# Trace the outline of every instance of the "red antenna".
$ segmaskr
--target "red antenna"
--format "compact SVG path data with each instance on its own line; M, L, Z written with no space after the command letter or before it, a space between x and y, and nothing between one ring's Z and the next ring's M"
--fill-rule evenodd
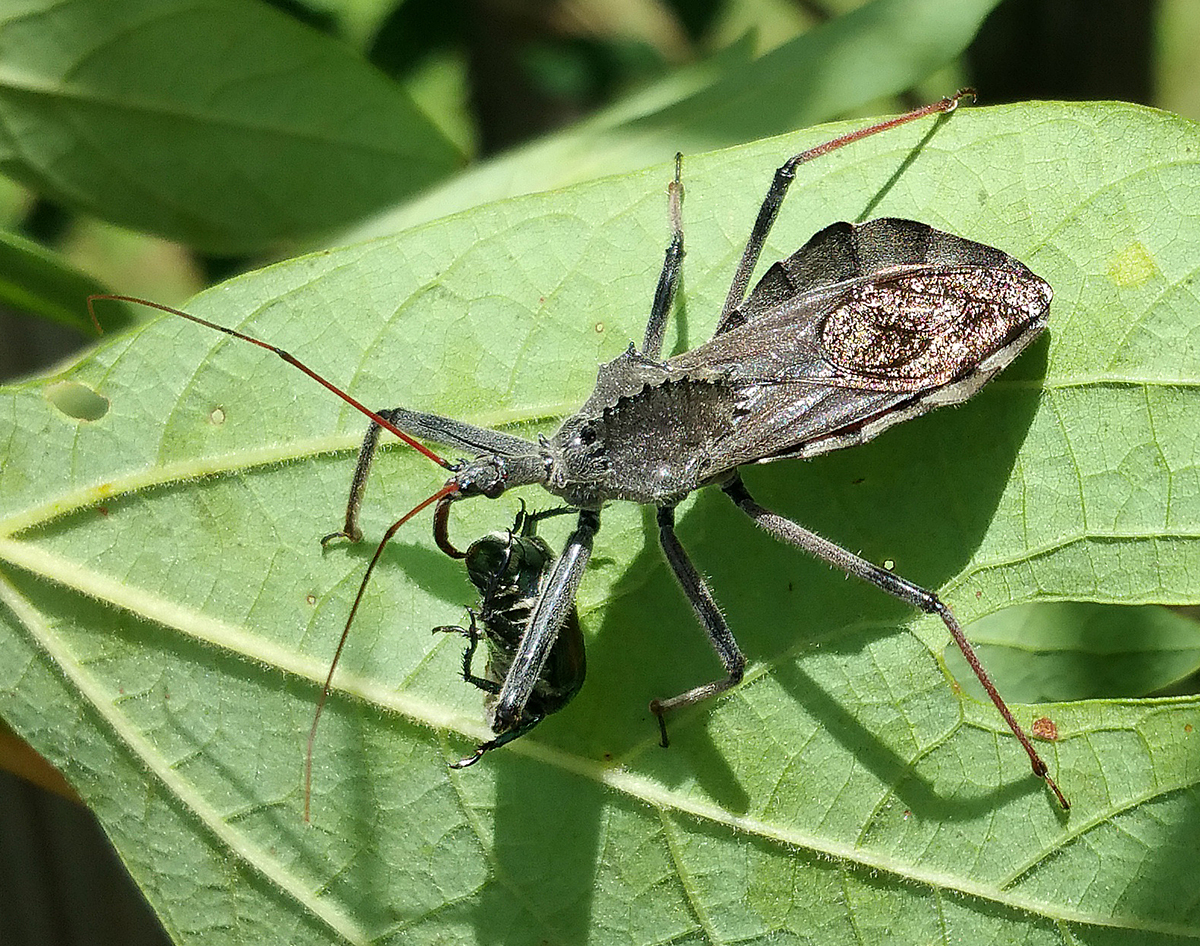
M142 305L163 311L247 342L272 352L289 364L295 367L403 441L442 467L451 469L450 463L310 368L285 350L243 333L215 323L170 306L142 298L116 294L98 294L87 297L88 312L99 334L104 332L93 309L96 301L118 301ZM332 680L358 609L374 570L386 546L402 525L429 505L457 494L459 487L453 478L434 494L421 502L389 527L379 543L362 579L329 668L317 705L308 739L304 773L304 821L310 821L310 809L313 749L319 721L331 690ZM441 529L445 528L443 515Z
M248 335L169 306L142 298L116 294L100 294L87 297L88 312L99 334L103 332L94 310L94 302L99 301L118 301L138 304L169 313L252 344L272 352L288 363L301 371L410 446L444 468L450 468L451 464L427 447L410 436L390 422L320 375L285 350Z
M310 822L310 806L313 750L318 723L331 690L331 682L356 614L374 569L385 547L402 525L426 507L458 492L458 483L451 479L438 491L418 504L389 527L380 541L363 577L329 668L318 702L308 740L304 776L304 821Z

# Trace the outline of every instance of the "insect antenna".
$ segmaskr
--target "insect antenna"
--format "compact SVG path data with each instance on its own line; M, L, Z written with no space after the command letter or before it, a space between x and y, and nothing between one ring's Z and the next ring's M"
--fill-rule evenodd
M365 406L349 394L325 378L283 349L238 331L207 320L170 306L142 298L116 294L96 294L88 297L87 303L89 314L99 334L103 331L93 308L96 301L118 301L141 305L169 313L252 344L272 352L289 364L295 367L416 450L444 468L450 468L451 464L433 451L401 430L391 422Z
M313 751L318 724L330 693L332 680L354 619L374 570L386 546L402 525L430 505L440 501L458 492L458 483L452 479L436 492L418 504L389 527L378 544L364 574L331 662L316 708L307 744L304 780L304 821L310 822L310 805Z
M314 380L410 446L442 467L453 470L453 465L399 428L385 417L366 407L356 399L283 349L241 332L218 324L173 307L143 298L117 294L97 294L88 297L87 304L89 314L98 333L104 332L95 313L94 304L99 301L126 302L150 307L185 319L270 351ZM329 668L315 712L307 744L304 780L304 821L310 821L311 774L313 749L318 723L330 692L332 679L358 609L370 579L385 547L402 525L425 508L436 502L440 511L459 490L458 483L452 478L438 491L420 503L394 523L381 539L363 577Z

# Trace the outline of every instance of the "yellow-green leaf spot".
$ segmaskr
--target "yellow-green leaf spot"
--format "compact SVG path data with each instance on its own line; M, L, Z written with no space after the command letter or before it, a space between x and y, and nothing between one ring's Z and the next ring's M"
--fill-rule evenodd
M1140 286L1152 277L1158 269L1146 248L1140 242L1134 241L1111 258L1107 271L1109 276L1116 285L1122 287Z

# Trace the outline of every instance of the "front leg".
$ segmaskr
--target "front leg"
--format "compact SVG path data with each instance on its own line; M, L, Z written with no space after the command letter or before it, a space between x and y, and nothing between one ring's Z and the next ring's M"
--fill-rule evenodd
M452 446L467 451L470 456L493 455L500 457L526 457L537 453L537 445L522 438L433 414L411 411L401 407L378 411L379 416L400 429L422 439ZM320 540L323 546L336 539L344 538L357 543L362 537L359 520L362 498L377 449L381 426L372 420L361 445L351 487L342 529L325 536Z
M493 731L501 734L519 727L530 696L542 674L546 662L562 625L571 612L583 573L591 554L594 538L600 524L598 511L581 510L576 528L569 537L561 555L555 563L540 593L491 713L490 725Z
M382 429L378 423L372 421L368 428L359 451L356 467L353 475L342 529L324 536L321 540L322 547L337 539L344 538L356 543L362 540L362 533L358 523L362 498L373 460L378 448L379 435ZM394 423L388 410L380 410L379 415L390 422Z
M679 584L692 606L726 672L725 678L700 685L669 699L651 701L649 709L658 719L661 735L661 745L666 748L669 743L665 723L665 714L681 707L693 705L731 688L743 679L746 660L703 578L697 571L679 541L674 530L674 507L659 507L657 514L660 540L666 558Z

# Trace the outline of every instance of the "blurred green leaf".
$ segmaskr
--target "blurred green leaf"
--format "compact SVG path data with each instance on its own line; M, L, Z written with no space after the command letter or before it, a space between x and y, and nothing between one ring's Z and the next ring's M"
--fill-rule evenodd
M338 526L362 419L267 352L168 318L108 343L68 373L1 393L12 424L0 476L0 714L60 768L92 807L178 942L832 943L871 942L1174 943L1198 937L1200 702L1194 697L1014 708L1023 723L1050 715L1060 735L1044 752L1074 808L1060 813L994 709L954 690L938 658L947 640L943 625L760 536L722 496L703 493L685 507L679 529L752 662L743 686L672 720L672 749L661 751L646 702L716 676L715 661L656 550L652 512L619 504L608 510L581 598L590 678L573 705L467 772L445 768L482 735L480 695L460 681L461 645L428 629L460 619L472 597L462 572L415 523L390 547L358 617L316 745L313 826L301 824L303 748L320 682L372 547L321 550L316 538ZM1049 334L966 406L921 417L860 448L746 471L759 500L945 596L964 622L1027 601L1200 602L1199 320L1193 247L1200 245L1197 127L1167 114L1126 106L1040 104L960 112L868 140L803 168L763 258L779 258L832 219L904 214L1000 247L1025 261L1056 288ZM194 301L193 311L281 344L374 406L401 404L528 432L547 431L590 392L597 365L640 337L666 241L664 167L483 207L391 238L292 260L228 283ZM845 128L825 128L687 160L685 302L667 348L691 348L708 336L761 195L780 160ZM368 539L441 484L445 473L399 449L379 458L363 511ZM519 497L457 504L452 530L459 544L510 521ZM111 403L101 420L81 423L46 401L45 385L66 380L91 387ZM544 531L556 546L570 523L553 520ZM524 490L535 509L553 500Z
M737 44L707 62L674 73L573 127L477 166L423 196L369 220L344 238L345 243L387 234L488 201L543 190L669 161L677 151L690 155L788 131L847 114L871 102L905 92L962 53L996 0L874 0L757 58L749 59L750 43Z
M32 202L32 197L26 188L0 175L0 228L10 228L16 225L28 210L29 206Z
M782 133L861 106L876 99L903 93L962 53L997 0L950 3L945 0L876 0L839 16L727 74L718 81L657 112L639 119L637 125L647 124L663 139L683 134L689 149L709 148Z
M220 253L247 252L344 226L445 176L458 162L458 153L398 88L338 42L305 28L256 0L24 0L3 5L0 15L0 170L71 208Z
M107 291L101 283L78 270L59 255L15 234L0 230L0 301L16 309L41 316L76 328L91 337L95 330L82 302L90 295ZM124 309L115 309L108 325L110 329L118 328L132 321Z

